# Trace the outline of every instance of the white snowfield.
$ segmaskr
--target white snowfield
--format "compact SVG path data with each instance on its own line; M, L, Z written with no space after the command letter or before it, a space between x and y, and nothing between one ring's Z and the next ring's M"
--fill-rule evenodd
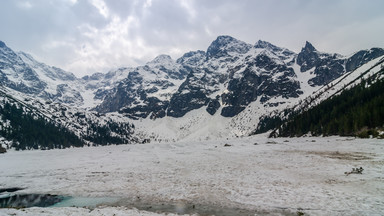
M11 209L0 209L0 215L163 215L173 215L165 213L156 213L136 209L135 203L163 204L181 203L187 205L206 205L218 208L238 208L253 211L255 215L296 215L301 212L310 215L384 215L384 140L374 139L359 139L340 137L314 137L269 139L262 135L245 138L199 142L155 143L139 145L126 145L99 147L90 147L43 151L11 151L0 155L0 188L20 187L25 189L18 193L46 193L79 197L112 197L123 200L118 203L98 206L95 208L69 207ZM364 167L363 174L346 174L356 167Z

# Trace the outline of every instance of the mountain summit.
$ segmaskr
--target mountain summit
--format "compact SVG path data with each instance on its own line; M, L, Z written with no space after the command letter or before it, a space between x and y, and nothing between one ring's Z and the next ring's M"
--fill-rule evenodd
M2 41L0 39L0 48L5 47L7 45Z
M168 139L171 135L164 132L165 128L172 131L178 139L184 138L193 133L220 136L224 136L219 131L226 131L232 136L245 135L256 128L261 116L293 106L334 80L351 72L384 54L384 50L379 48L359 51L349 57L333 53L320 52L308 41L298 54L286 48L279 47L266 41L259 40L253 45L229 36L218 36L204 52L200 50L187 52L175 61L168 55L160 55L143 66L128 68L118 68L105 74L99 73L79 79L69 72L37 62L28 54L13 51L2 42L0 44L0 83L4 87L20 93L47 101L71 106L79 109L83 109L104 115L117 114L136 122L137 130L141 130L143 134L152 133L158 140L160 135ZM207 122L221 122L216 125L207 124ZM154 122L160 126L154 128Z
M234 53L243 54L249 51L249 50L252 46L251 45L244 42L236 39L230 36L218 36L216 40L211 43L207 50L207 58L216 58L228 56L230 53Z

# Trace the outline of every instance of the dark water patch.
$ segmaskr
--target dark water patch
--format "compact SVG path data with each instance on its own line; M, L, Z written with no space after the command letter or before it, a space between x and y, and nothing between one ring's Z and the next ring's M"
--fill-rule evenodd
M17 208L36 207L46 207L51 206L62 201L63 197L62 196L46 194L10 194L6 195L2 195L0 198L0 208Z
M14 192L25 189L23 188L16 187L13 187L9 188L0 188L0 194L6 192L10 193Z
M113 205L120 206L124 206L137 209L151 212L167 214L171 213L176 214L186 214L204 216L213 216L211 215L220 216L243 216L266 215L278 215L293 216L297 214L287 210L276 210L272 212L270 211L255 210L242 208L232 207L218 206L206 204L195 204L183 202L170 203L165 203L147 204L140 202L129 203L125 203L123 199Z
M292 216L297 214L285 209L278 209L270 211L266 211L236 207L228 207L205 204L201 204L186 202L179 202L163 203L159 202L155 203L144 203L144 201L135 199L111 197L74 197L46 194L0 194L0 208L17 208L40 207L80 207L92 209L101 206L122 206L130 208L134 208L145 211L167 214L171 213L176 214L189 214L191 215L196 214L200 216L209 216L213 215L220 216L243 216L266 215L279 215ZM10 192L8 189L3 192Z
M135 206L134 207L140 210L142 210L159 213L164 213L187 214L197 214L201 216L209 216L213 215L222 216L234 216L232 215L241 216L253 216L258 213L257 211L247 210L248 209L230 208L204 205L179 203L177 204L159 204L155 205L151 204Z
M59 202L49 207L78 207L95 208L100 205L111 205L114 203L118 202L121 198L111 197L65 197Z

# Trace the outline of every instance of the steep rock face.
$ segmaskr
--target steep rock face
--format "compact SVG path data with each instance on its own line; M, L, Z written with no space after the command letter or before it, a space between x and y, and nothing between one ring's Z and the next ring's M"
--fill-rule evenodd
M301 72L305 72L314 68L313 72L316 76L307 82L312 86L319 86L324 85L335 79L345 73L344 64L345 64L345 60L342 56L337 54L333 54L323 53L316 50L311 43L307 42L297 57L297 64L301 66Z
M234 72L241 68L241 62L245 55L252 49L252 45L243 42L229 36L219 36L208 48L205 54L205 60L203 60L204 55L203 51L198 53L199 64L188 64L192 68L191 72L175 94L173 96L170 102L167 115L174 117L181 117L191 110L198 109L204 106L207 106L206 111L213 116L221 105L221 95L231 76L233 76ZM186 61L178 61L182 63Z
M236 115L252 102L261 97L262 103L267 102L271 97L280 96L285 98L296 97L301 94L299 82L295 81L296 77L295 73L291 65L294 64L295 53L286 49L278 47L264 41L259 41L253 46L228 36L219 36L207 49L205 62L200 60L200 65L196 65L185 81L173 96L169 106L167 115L175 117L181 117L191 110L200 108L204 106L209 114L214 115L219 108L223 106L221 115L225 117L232 117Z
M176 61L176 63L181 64L185 66L194 67L198 67L196 66L202 65L206 58L206 53L203 51L200 50L196 51L191 51L186 53Z
M233 117L245 109L251 102L256 101L260 97L260 102L265 103L272 97L280 96L287 99L291 97L297 98L300 94L304 93L300 89L300 83L295 79L296 77L294 70L282 62L277 62L272 59L270 55L262 53L253 59L253 61L249 62L247 67L239 78L235 78L229 81L227 92L222 95L222 99L224 106L221 114L226 117Z
M334 54L336 55L329 55L323 58L317 66L314 72L314 74L317 76L309 81L309 84L313 86L321 86L326 84L337 78L345 73L344 66L345 60L340 58L341 56Z
M47 84L38 79L38 76L35 71L30 67L12 50L5 45L5 43L1 42L0 47L0 83L3 85L24 93L29 94L37 94L43 91Z
M295 62L293 61L292 56L296 56L296 54L292 51L289 50L285 48L281 48L274 45L270 43L265 41L259 40L254 46L254 48L259 49L263 49L268 50L278 56L280 59L285 60L291 59L292 61L289 63L290 65Z
M292 67L291 67L297 54L289 50L281 48L267 42L259 40L254 46L255 54L245 57L246 67L242 70L235 72L231 80L229 81L227 91L222 95L222 99L224 106L221 115L228 117L232 117L238 114L246 108L251 102L256 101L259 97L261 103L266 103L270 98L280 96L284 98L297 97L302 93L299 82L296 79L296 75Z
M307 82L312 86L321 86L326 84L346 73L354 70L364 64L380 56L384 55L384 50L380 48L373 48L369 50L363 50L356 53L349 58L336 54L323 53L316 50L313 45L306 41L306 44L298 55L297 58L297 63L300 67L301 72L311 71L312 69L315 76Z
M254 46L228 36L219 36L208 48L206 52L202 51L189 52L185 54L175 62L168 56L162 55L146 65L135 69L130 73L129 77L112 89L99 93L105 97L104 102L95 109L101 112L120 111L133 118L145 118L149 115L154 118L162 117L166 115L174 117L181 117L193 110L205 107L209 114L214 115L222 107L220 114L225 117L233 117L237 115L253 102L259 100L261 104L269 104L271 99L281 98L282 101L291 98L299 98L303 93L300 83L306 82L313 87L322 86L335 79L346 72L345 67L346 58L339 55L319 52L307 41L301 52L297 54L287 49L278 47L268 42L259 40ZM311 73L310 80L298 80L297 73ZM167 92L167 97L162 97L160 92ZM276 101L267 106L284 103ZM157 75L149 79L148 74ZM297 67L301 71L294 71Z
M18 56L27 64L33 69L36 70L41 70L42 73L39 75L44 75L49 78L53 80L73 81L77 79L72 73L68 72L56 67L51 67L44 64L35 60L32 56L26 53L22 52L17 52Z
M96 111L105 113L118 111L127 114L127 116L134 118L146 118L151 112L155 113L152 115L161 117L165 116L163 106L166 105L162 101L155 97L149 97L148 94L157 92L158 91L157 87L154 87L146 89L143 85L143 78L137 71L129 72L128 78L120 82L118 86L111 90L111 94L108 94L104 99L103 103L96 107Z
M314 67L320 63L320 59L319 55L317 51L313 46L312 44L307 41L305 45L300 52L297 57L297 63L302 67L300 68L301 72L302 72L306 71Z
M118 85L123 80L127 78L129 73L135 70L132 68L123 67L115 70L112 70L105 74L103 73L96 73L90 76L84 76L81 80L81 85L83 85L85 89L92 92L93 98L95 100L100 101L102 102L109 94L114 93L112 89Z
M4 43L0 42L0 82L5 86L45 99L71 105L79 106L88 103L87 107L101 113L119 112L133 119L144 118L181 117L193 110L203 108L211 115L220 115L226 117L235 117L253 102L257 101L262 107L271 107L286 103L291 99L295 99L326 84L347 72L353 70L371 60L384 54L383 49L377 48L360 51L348 58L340 55L320 52L308 41L298 54L287 49L276 46L268 42L259 40L253 46L229 36L220 36L210 44L206 51L194 51L188 52L175 61L168 55L160 55L143 66L132 68L121 68L110 71L106 74L98 73L78 79L72 74L55 67L51 67L36 61L29 55L21 52L16 53L9 49Z
M201 72L198 70L194 70L196 71L191 72L184 82L180 86L177 91L172 97L170 101L167 113L168 116L177 117L182 117L188 112L192 110L200 108L203 106L207 105L209 100L207 96L207 88L201 87L210 82L205 77L200 77L200 79L196 79L196 76L199 76Z
M78 88L77 79L73 74L58 68L46 65L37 61L30 55L23 52L15 52L9 48L2 42L0 48L0 81L2 85L20 92L56 102L64 103L74 105L81 105L83 102L83 98Z
M146 118L149 114L151 118L164 117L166 108L173 94L189 72L189 69L178 64L168 56L164 55L160 55L144 66L138 67L129 73L127 78L119 82L117 86L107 92L103 102L95 108L96 111L105 113L108 112L121 112L132 118Z
M347 59L346 64L346 71L352 71L364 64L374 59L383 55L384 55L384 49L378 48L373 48L369 50L362 50L358 52L357 52L349 58Z
M219 36L216 40L211 43L207 50L207 59L216 58L229 57L233 57L233 54L244 54L248 52L252 47L251 45L244 42L238 40L230 36ZM231 58L227 60L238 60L236 59Z

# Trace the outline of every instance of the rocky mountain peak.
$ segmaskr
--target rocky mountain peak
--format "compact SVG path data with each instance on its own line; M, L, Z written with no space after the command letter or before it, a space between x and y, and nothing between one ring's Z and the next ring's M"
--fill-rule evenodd
M230 43L233 42L238 41L238 40L230 36L226 35L220 35L222 36L218 36L215 41L212 42L213 45L215 43L225 45Z
M371 60L372 60L380 56L384 55L384 49L380 48L372 48L368 50L362 50L357 52L347 59L346 64L346 71L352 71Z
M0 41L0 55L3 55L1 56L8 58L6 57L15 56L18 55L4 43L5 42Z
M318 64L320 60L319 56L316 49L314 47L310 42L306 41L306 43L297 57L297 62L301 67L301 71L303 72L308 70L312 68Z
M0 41L0 48L5 47L6 47L6 44L2 41Z
M260 40L255 43L254 48L259 49L263 49L271 52L278 56L283 60L286 60L292 58L292 56L296 55L293 51L287 50L289 49L279 47L272 44L266 41L265 41Z
M207 58L218 58L228 56L230 52L231 53L243 54L249 51L252 47L253 46L242 41L236 39L230 36L218 36L216 40L214 40L208 48L207 51Z
M162 54L156 57L151 61L146 64L153 65L164 65L173 64L176 62L168 55Z
M186 53L176 61L179 65L180 64L191 66L196 66L203 63L202 62L206 59L206 53L203 51L200 50L196 51L191 51Z
M306 41L306 43L304 47L302 48L301 52L308 52L306 53L311 52L317 51L315 48L310 42Z
M256 48L260 48L264 49L265 48L275 49L278 48L274 45L266 41L258 40L255 44L254 48L255 47Z

